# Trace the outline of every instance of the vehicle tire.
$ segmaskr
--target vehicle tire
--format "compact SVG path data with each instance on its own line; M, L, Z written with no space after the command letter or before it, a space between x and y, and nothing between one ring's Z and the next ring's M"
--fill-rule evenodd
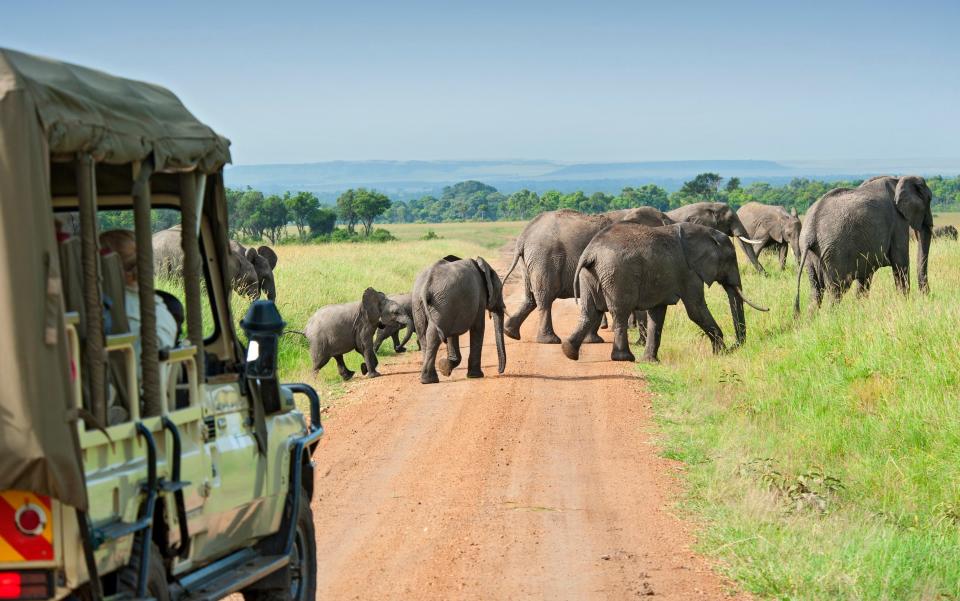
M169 601L170 598L166 572L160 552L157 546L152 541L149 557L149 566L147 572L147 584L146 595L158 601ZM119 593L126 593L135 596L137 589L139 569L140 549L141 542L135 542L131 554L131 562L119 571L117 584Z
M290 563L279 572L286 570L289 577L289 587L281 589L250 589L242 591L246 601L315 601L317 585L316 578L317 571L315 530L309 495L305 491L301 492L294 545L290 555Z

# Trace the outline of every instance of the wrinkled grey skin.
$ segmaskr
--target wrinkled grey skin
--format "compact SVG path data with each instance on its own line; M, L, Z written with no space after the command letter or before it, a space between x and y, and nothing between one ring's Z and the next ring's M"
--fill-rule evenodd
M404 294L394 294L388 295L388 298L396 303L406 315L409 321L407 324L386 325L378 330L374 342L374 349L377 353L384 340L388 338L392 338L395 352L400 353L405 352L405 346L411 337L414 331L413 320L412 297L410 293ZM405 328L406 330L404 337L401 342L399 332Z
M693 223L713 228L729 236L741 238L750 238L745 227L731 207L725 203L713 202L702 202L683 206L667 212L668 216L677 222ZM754 268L762 275L766 273L759 262L752 246L746 245L742 249Z
M233 287L237 293L255 300L259 298L262 291L271 300L276 300L276 289L273 271L277 263L277 255L270 247L262 246L258 249L247 249L237 242L230 240L230 251L228 255L228 268ZM155 233L152 239L154 254L154 269L156 275L178 278L182 277L183 254L181 244L181 226L177 225L168 229Z
M780 268L784 271L788 250L792 250L798 266L800 261L799 237L801 230L801 223L795 211L788 212L784 207L753 202L748 202L737 211L737 215L748 233L748 238L759 241L751 246L757 257L765 249L770 248L778 251ZM742 239L738 239L742 249L746 252L748 243Z
M813 302L819 307L826 289L836 303L855 280L858 284L858 296L868 293L876 269L892 266L896 286L904 294L909 293L909 233L912 228L917 239L918 285L921 292L928 293L927 266L933 223L930 206L932 194L924 179L918 176L893 177L882 176L869 179L856 188L837 188L823 195L806 214L800 238L801 258L801 272L798 276L794 312L799 313L799 290L804 264L811 284Z
M951 239L955 241L958 240L958 231L956 227L952 225L947 225L945 226L936 227L933 231L933 238L944 238Z
M503 317L505 310L502 291L502 283L496 272L482 258L466 259L447 257L422 271L416 278L412 294L414 321L418 337L422 344L423 360L420 379L423 384L438 383L437 367L447 377L461 361L458 337L470 331L470 349L467 378L479 378L485 376L480 367L485 326L485 312L489 312L493 321L496 346L498 354L498 373L503 373L506 363ZM440 344L445 341L447 346L447 358L436 359Z
M520 340L520 326L536 307L541 311L538 333L535 339L538 343L557 344L561 341L554 331L552 321L552 304L554 299L573 298L573 275L581 253L593 237L603 228L619 220L628 219L661 225L672 222L666 215L650 207L642 207L635 209L618 210L598 215L590 215L567 209L541 213L528 224L517 239L513 261L504 279L505 283L519 262L523 262L526 274L524 281L524 300L506 322L504 331L507 336ZM603 342L593 331L587 342Z
M314 372L318 371L326 365L332 357L336 360L338 371L343 380L348 380L355 374L344 364L343 355L354 350L363 355L364 361L361 365L361 371L369 377L376 377L381 375L377 370L378 363L373 342L374 332L381 326L408 325L406 313L393 301L373 288L366 288L360 301L325 306L316 311L307 322L304 333L308 340Z
M577 360L582 341L599 320L603 311L611 312L614 337L611 359L615 361L634 361L627 337L628 318L634 310L647 310L648 319L644 360L656 361L667 307L682 300L689 318L710 337L714 353L725 351L722 331L708 309L704 294L704 284L720 283L727 292L738 346L745 342L746 328L743 303L762 309L744 298L735 248L727 235L712 228L690 223L653 227L627 222L613 224L596 235L584 251L579 261L576 273L581 312L578 325L561 347L567 358Z

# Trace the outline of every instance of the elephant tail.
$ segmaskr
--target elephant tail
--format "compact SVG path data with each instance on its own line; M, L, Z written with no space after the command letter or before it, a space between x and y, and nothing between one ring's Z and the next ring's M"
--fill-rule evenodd
M307 335L305 333L305 332L294 330L284 330L283 333L284 335L288 334L292 334L301 336L307 339Z
M805 248L802 254L798 271L796 293L794 307L794 317L796 318L800 313L800 288L804 265L807 259L808 254L811 250L809 248Z
M589 248L584 251L579 260L575 271L573 284L574 292L574 298L579 305L580 294L579 275L581 270L592 266L594 262L595 258Z
M517 265L520 260L523 259L523 252L522 241L518 239L513 260L513 261L508 271L502 280L502 284L505 285L508 279Z
M420 300L425 314L426 322L424 325L425 330L423 335L426 335L426 329L429 328L431 323L436 329L439 335L441 341L446 340L446 334L439 328L440 315L436 308L432 305L433 299L430 289L431 281L427 280L425 287ZM418 338L422 335L418 332Z

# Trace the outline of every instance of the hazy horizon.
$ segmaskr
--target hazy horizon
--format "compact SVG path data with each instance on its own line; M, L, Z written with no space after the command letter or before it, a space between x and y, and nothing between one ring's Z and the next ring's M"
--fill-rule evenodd
M5 4L4 46L163 85L174 91L197 116L231 139L236 164L296 164L338 160L551 160L577 163L690 160L777 160L788 161L925 160L959 155L960 41L952 30L960 15L960 3L944 0L919 0L907 11L891 0L837 3L820 0L794 5L748 1L728 3L562 2L430 2L289 3L264 9L260 4L173 1L148 14L123 5L58 1Z

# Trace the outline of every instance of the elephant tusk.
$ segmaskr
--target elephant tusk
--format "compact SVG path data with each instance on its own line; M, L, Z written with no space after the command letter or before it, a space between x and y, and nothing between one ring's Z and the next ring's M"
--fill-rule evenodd
M749 244L760 244L764 241L760 240L755 240L747 238L743 236L738 236L739 239Z
M764 312L768 312L769 308L762 307L754 303L744 296L740 288L736 288L737 293L741 300L756 310Z

